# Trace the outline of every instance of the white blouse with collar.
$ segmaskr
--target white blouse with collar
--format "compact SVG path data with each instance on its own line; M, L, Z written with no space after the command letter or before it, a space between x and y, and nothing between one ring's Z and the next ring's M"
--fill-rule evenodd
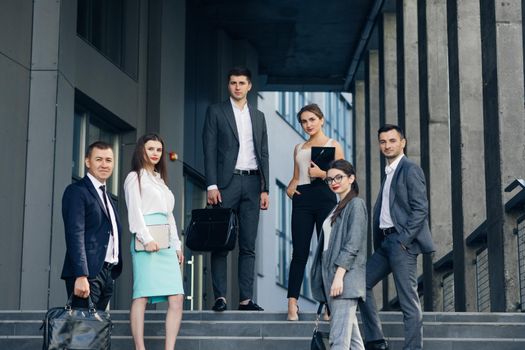
M128 174L125 180L124 185L125 196L128 212L129 230L144 244L150 243L153 239L149 232L144 219L144 215L156 213L166 213L168 217L168 223L170 227L170 246L175 248L175 250L181 250L181 244L173 214L174 204L175 200L173 194L158 173L152 174L142 168L140 175L140 188L137 173L133 171Z

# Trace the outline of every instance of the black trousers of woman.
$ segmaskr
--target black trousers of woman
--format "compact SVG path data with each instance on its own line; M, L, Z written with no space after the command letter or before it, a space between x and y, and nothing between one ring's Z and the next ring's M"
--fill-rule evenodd
M319 238L323 222L327 216L337 203L336 196L322 180L315 180L311 184L299 185L296 190L302 194L295 194L292 198L292 218L291 222L293 253L289 272L288 291L288 298L292 297L298 299L304 275L305 267L308 259L312 234L315 226L317 233L317 238Z

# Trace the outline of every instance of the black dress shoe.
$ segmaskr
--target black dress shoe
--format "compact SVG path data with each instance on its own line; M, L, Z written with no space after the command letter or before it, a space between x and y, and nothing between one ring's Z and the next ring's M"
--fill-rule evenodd
M376 340L368 342L365 345L365 349L368 350L388 350L389 348L387 341L383 339L378 339L380 340Z
M212 310L218 312L222 312L226 310L227 309L227 305L224 299L220 298L216 300L214 305L212 308Z
M239 310L246 311L264 311L264 309L255 303L251 300L250 300L248 304L245 305L239 304Z

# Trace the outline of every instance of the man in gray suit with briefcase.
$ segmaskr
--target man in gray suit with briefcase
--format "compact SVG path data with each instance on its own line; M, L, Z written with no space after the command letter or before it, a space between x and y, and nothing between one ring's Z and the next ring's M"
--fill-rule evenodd
M403 155L406 142L402 129L395 125L386 124L378 130L379 146L388 163L385 169L386 175L374 207L373 224L374 252L367 262L366 285L366 301L359 304L362 318L367 350L385 350L389 348L383 334L372 289L381 280L392 272L398 298L403 315L405 340L404 350L418 350L423 348L422 332L423 328L421 307L417 289L417 254L434 252L434 248L428 222L428 204L424 174L421 168Z
M242 67L237 67L230 70L228 76L228 87L230 98L224 102L212 105L208 108L203 130L204 157L208 204L222 203L223 207L236 209L239 220L239 255L238 259L239 303L239 310L263 311L263 309L253 301L253 293L255 258L255 246L259 217L259 210L267 210L269 203L268 190L269 172L267 131L264 114L247 102L247 94L252 88L250 71ZM228 250L211 252L211 271L215 302L212 310L220 312L226 310L227 260Z

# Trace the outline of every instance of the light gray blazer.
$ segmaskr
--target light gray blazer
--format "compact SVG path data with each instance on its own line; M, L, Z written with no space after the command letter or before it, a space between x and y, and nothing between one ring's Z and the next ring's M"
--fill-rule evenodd
M398 236L397 240L406 247L411 252L415 254L424 253L429 253L435 250L429 227L428 218L428 207L427 190L425 182L425 176L422 169L416 164L404 156L400 161L393 176L389 195L390 213ZM381 212L383 182L374 207L373 223L374 243L374 249L377 250L380 246L385 237L379 227L379 220Z
M324 295L328 298L333 279L338 266L347 270L343 280L343 293L336 298L365 300L366 286L367 234L367 213L364 201L358 197L354 197L346 206L333 225L328 244L328 249L323 252L324 246L324 233L321 234L311 270L311 286L313 298L321 302L327 302ZM323 287L325 292L323 295Z
M239 137L233 109L229 99L224 102L212 105L208 108L203 129L203 143L206 184L208 186L215 184L221 189L227 187L232 179L239 151ZM256 158L261 175L261 192L268 192L269 188L269 167L268 140L266 124L264 114L252 105L248 104L251 119L253 139Z

